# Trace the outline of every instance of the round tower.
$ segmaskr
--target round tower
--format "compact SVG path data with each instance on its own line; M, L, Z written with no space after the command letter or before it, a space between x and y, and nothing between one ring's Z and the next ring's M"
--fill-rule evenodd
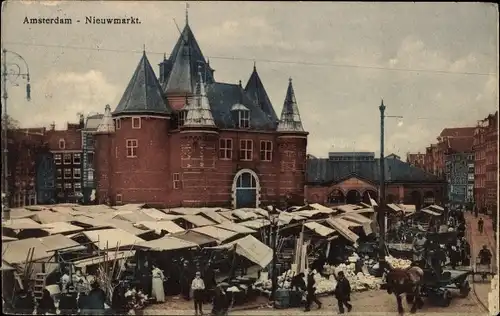
M110 177L110 185L114 190L114 195L111 199L113 204L140 203L149 203L161 205L166 204L170 184L169 165L169 143L168 132L170 125L170 116L172 112L164 96L160 84L144 52L142 57L120 101L112 115L115 127L114 138L114 148L109 163L113 165L113 173Z
M304 203L304 190L306 179L306 160L307 140L308 132L304 131L298 107L295 96L291 77L290 79L280 119L277 128L278 135L277 140L278 150L281 162L279 178L279 195L287 198L292 204L299 205Z

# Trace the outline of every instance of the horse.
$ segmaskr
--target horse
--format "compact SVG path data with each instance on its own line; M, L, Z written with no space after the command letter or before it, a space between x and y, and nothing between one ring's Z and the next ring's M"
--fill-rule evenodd
M396 297L398 306L398 313L403 316L404 310L402 303L401 295L405 294L407 302L412 304L411 313L416 313L417 308L421 308L423 306L423 302L420 293L424 275L424 271L419 266L411 266L411 267L404 269L397 268L388 270L386 272L386 289L389 295L393 293Z

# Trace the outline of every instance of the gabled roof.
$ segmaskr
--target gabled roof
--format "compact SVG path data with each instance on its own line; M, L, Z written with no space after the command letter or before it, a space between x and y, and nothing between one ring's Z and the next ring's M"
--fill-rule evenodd
M280 120L278 124L277 130L284 132L304 132L296 100L292 84L292 80L290 77L288 87L282 111Z
M124 114L143 114L168 115L172 112L166 100L163 96L160 85L145 53L144 52L128 85L118 105L113 113L113 116Z
M105 112L102 118L100 123L97 128L96 133L111 133L115 131L114 124L111 114L111 109L108 103L105 108Z
M231 112L233 105L238 104L244 105L250 111L250 129L261 130L276 130L276 123L272 121L266 113L250 99L241 86L237 84L220 83L216 82L211 84L207 85L207 94L211 108L213 117L218 128L237 128L239 123L234 120L234 117Z
M182 82L182 86L178 87L180 84L181 78L184 80L189 77L191 81L191 87L195 85L193 79L196 78L199 67L201 67L201 71L205 78L205 82L208 84L214 82L213 71L206 61L200 48L188 23L187 22L184 28L168 59L168 66L167 73L164 74L165 79L163 83L163 91L173 93L185 92L183 91L175 91L178 89L185 90L188 82L184 81Z
M448 139L448 148L451 152L455 152L464 153L472 152L472 150L474 139L473 137L454 137Z
M215 127L214 119L212 115L208 97L207 97L205 89L205 84L203 80L201 72L198 72L199 79L196 85L195 96L191 98L185 110L187 111L184 127Z
M470 136L471 138L474 134L474 127L462 127L458 128L444 128L440 134L440 137L465 137Z
M248 81L244 90L251 99L258 104L265 113L269 115L270 119L276 122L278 121L278 119L275 111L270 100L254 64L253 71Z

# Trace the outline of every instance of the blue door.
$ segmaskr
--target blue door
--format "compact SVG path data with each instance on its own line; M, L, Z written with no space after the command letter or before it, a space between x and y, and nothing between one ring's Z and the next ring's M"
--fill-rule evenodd
M257 207L257 193L256 180L251 173L246 172L241 174L238 178L236 182L236 208L253 208Z

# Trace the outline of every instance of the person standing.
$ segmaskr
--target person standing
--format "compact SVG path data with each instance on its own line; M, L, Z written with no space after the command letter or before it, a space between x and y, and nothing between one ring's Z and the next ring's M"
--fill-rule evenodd
M484 222L482 218L479 218L478 225L478 230L480 234L482 234L484 229Z
M213 305L212 314L216 316L224 316L227 311L228 307L228 303L227 296L221 285L217 285L214 292Z
M203 309L202 311L203 304L205 285L205 284L202 278L201 279L201 274L198 270L195 275L195 277L192 281L191 286L191 290L193 294L195 311L195 315L199 315L197 314L203 315Z
M314 275L314 271L313 271L309 273L307 283L307 291L306 306L305 310L306 312L310 311L310 308L313 302L317 304L319 310L322 306L322 303L320 302L316 296L316 289Z
M352 309L352 305L349 303L350 299L351 288L349 282L345 276L343 271L339 271L337 279L337 284L334 291L334 294L337 300L340 315L344 313L344 306L347 307L347 311L350 312Z
M165 302L164 282L165 278L163 272L157 266L153 264L152 267L152 297L155 298L157 303Z
M105 307L106 295L104 291L100 287L99 283L95 280L91 285L91 289L85 300L84 305L84 310L82 311L84 315L104 315L105 311Z
M424 260L424 256L426 241L422 233L418 233L413 243L413 260L416 264L420 266L423 264Z

